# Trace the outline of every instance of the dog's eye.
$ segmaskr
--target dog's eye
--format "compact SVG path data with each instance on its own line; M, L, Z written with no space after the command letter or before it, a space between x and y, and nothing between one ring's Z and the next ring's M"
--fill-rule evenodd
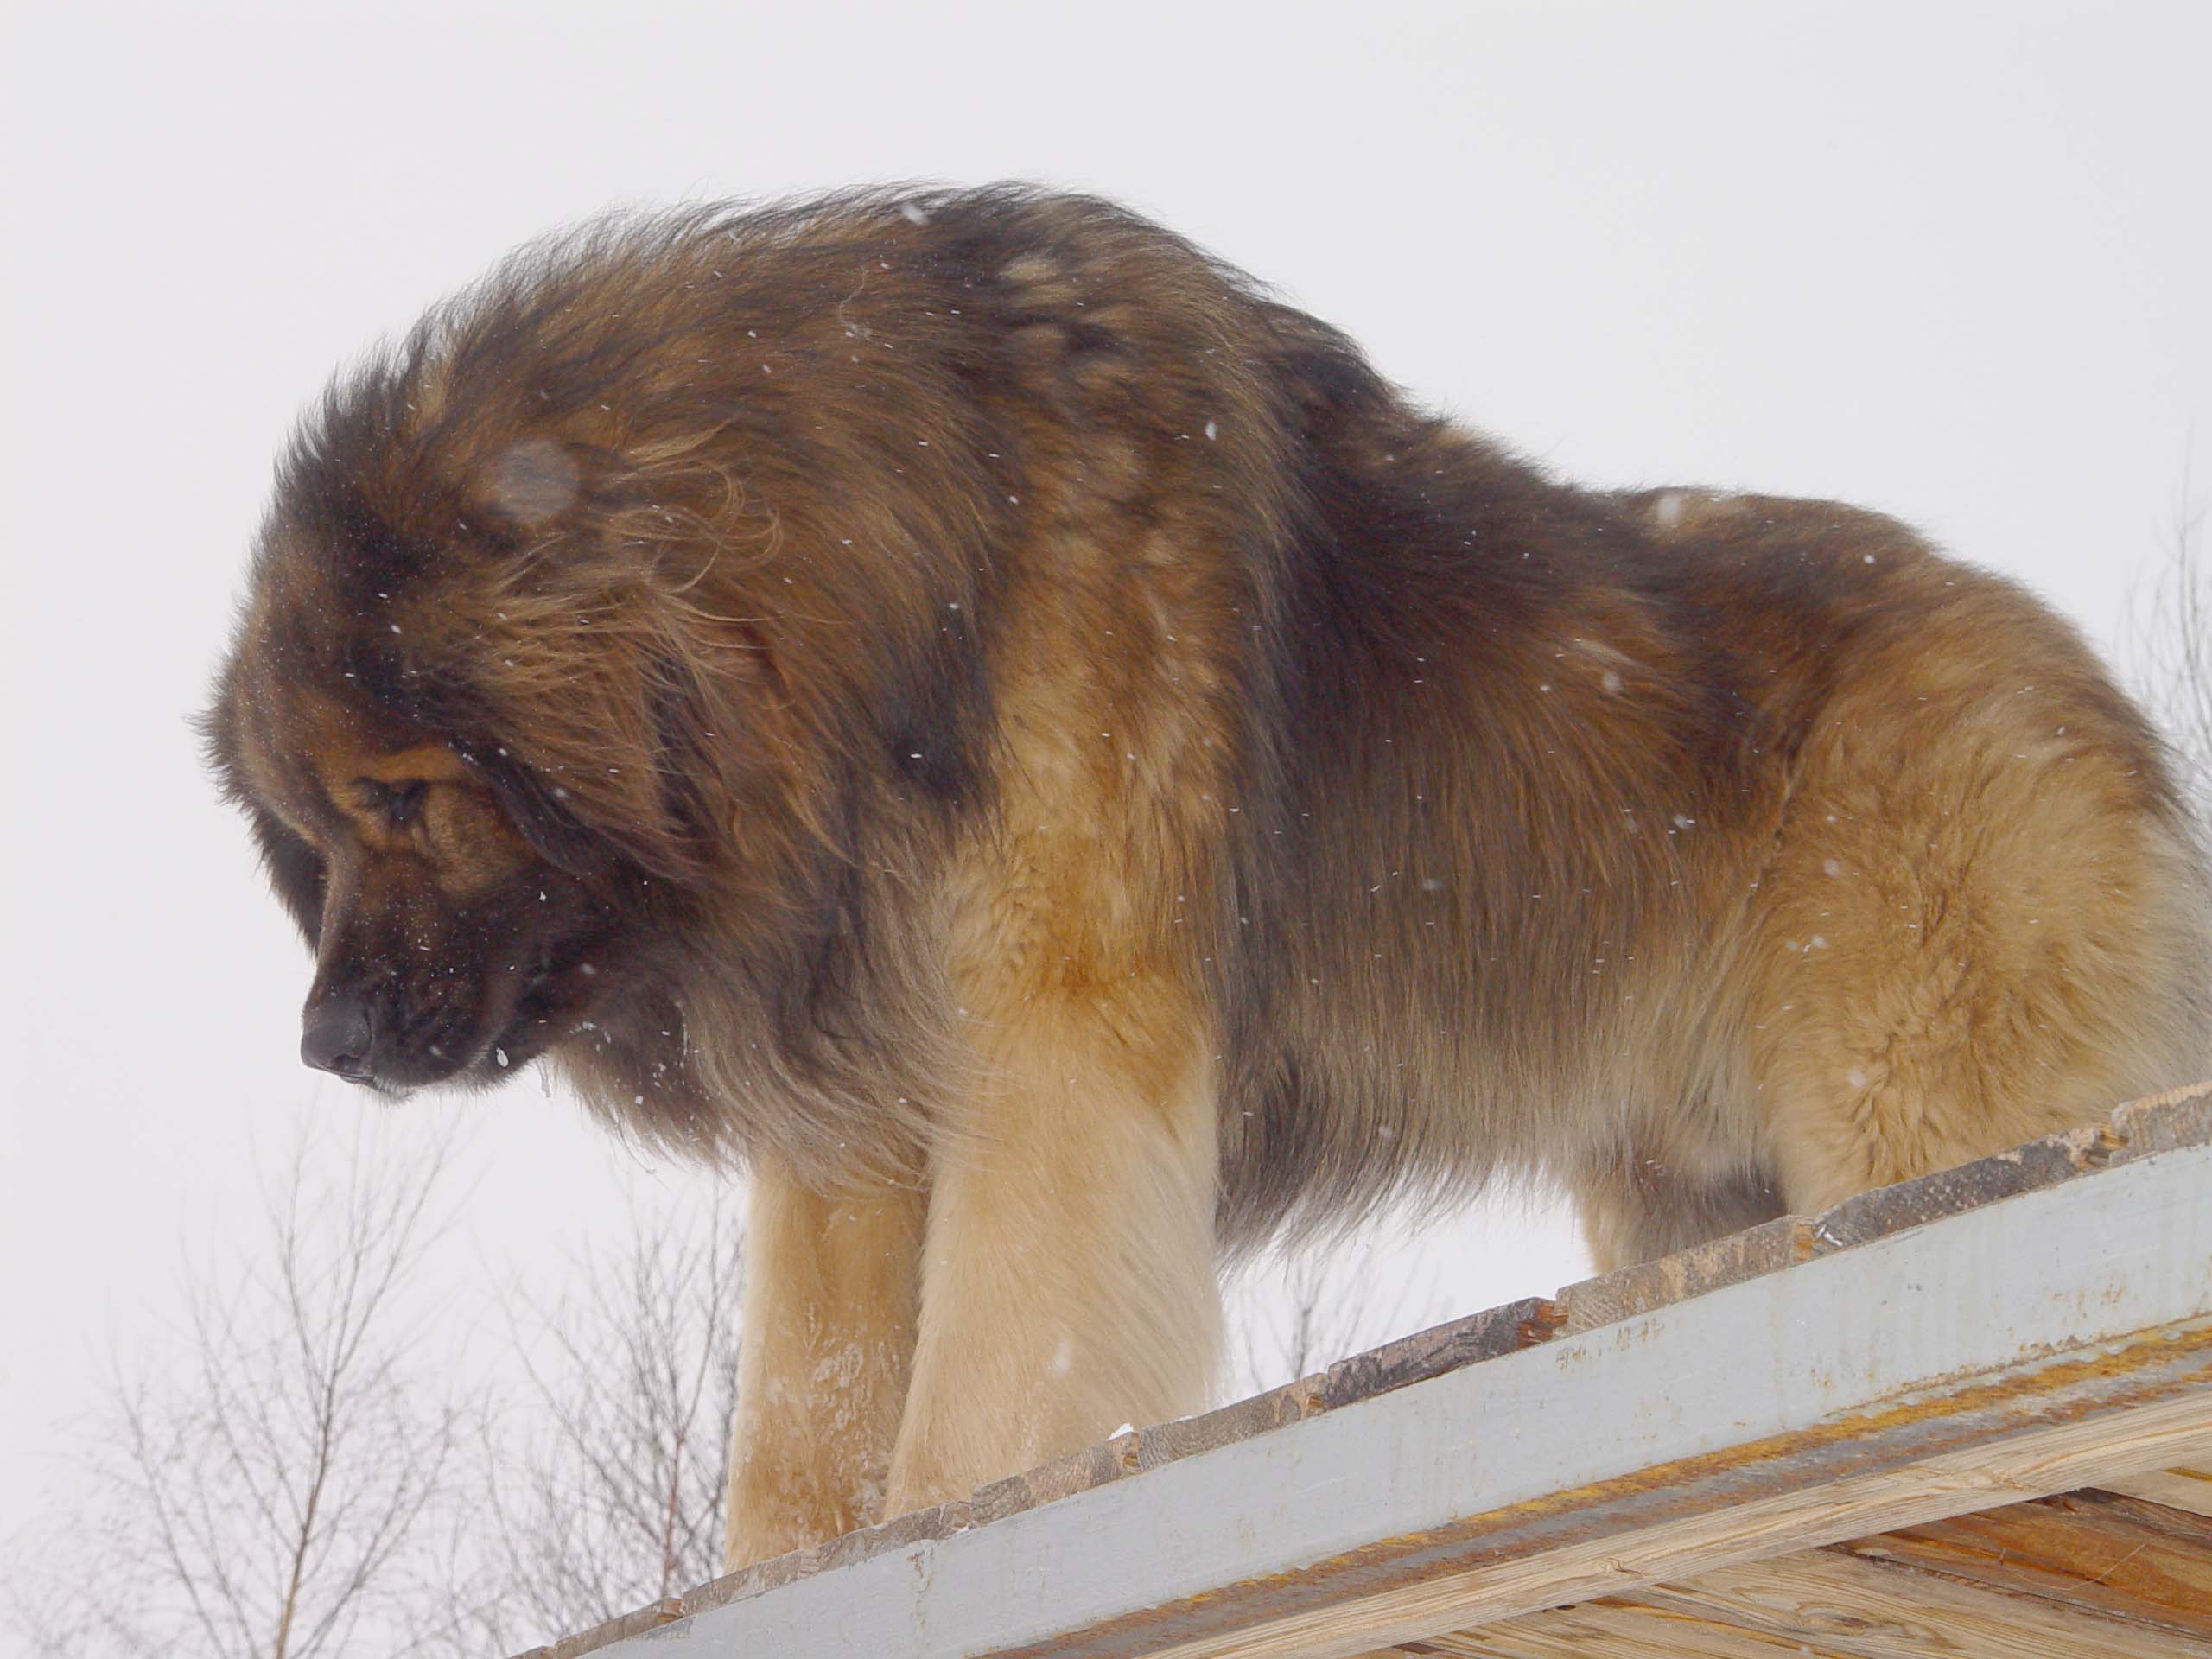
M420 779L388 783L369 779L357 780L363 798L372 810L380 813L391 828L406 830L419 816L428 785Z

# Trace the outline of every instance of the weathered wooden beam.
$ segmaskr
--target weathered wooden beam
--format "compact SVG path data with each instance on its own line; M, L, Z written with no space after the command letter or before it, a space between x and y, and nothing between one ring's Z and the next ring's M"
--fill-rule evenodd
M2181 1468L2145 1473L2107 1483L2107 1489L2120 1494L2145 1500L2205 1517L2212 1517L2212 1466L2202 1468Z
M1730 1651L1724 1641L1770 1640L1784 1654L1808 1650L1853 1659L2202 1659L2208 1649L2199 1638L1982 1584L1965 1583L1864 1557L1818 1549L1716 1571L1686 1582L1637 1592L1621 1604L1597 1603L1521 1618L1467 1633L1459 1645L1433 1644L1463 1659L1521 1659L1522 1656L1580 1654L1589 1659L1646 1659L1646 1656ZM1692 1633L1710 1648L1666 1645ZM1586 1638L1579 1648L1560 1641L1570 1635Z
M2197 1637L2206 1654L2212 1655L2212 1522L2179 1510L2106 1492L2081 1492L1945 1519L1835 1547L1857 1556L2102 1612Z
M1381 1355L1370 1365L1385 1393L1333 1392L1325 1377L1243 1407L1245 1437L1219 1446L1205 1422L1128 1436L1071 1465L683 1597L650 1637L652 1659L735 1655L1006 1656L1301 1656L1332 1659L2015 1500L2207 1460L2212 1448L2212 1123L2199 1096L1859 1201L1736 1248L1736 1267L1680 1268L1634 1281L1617 1276L1427 1344L1409 1368ZM556 1650L621 1653L625 1633L607 1630Z

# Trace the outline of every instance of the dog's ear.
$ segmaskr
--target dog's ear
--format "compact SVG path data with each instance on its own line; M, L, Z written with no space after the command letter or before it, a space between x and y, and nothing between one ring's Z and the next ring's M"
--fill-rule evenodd
M459 477L443 473L405 491L406 524L397 526L363 505L346 515L326 507L319 533L345 550L336 601L365 619L335 664L345 678L394 716L448 741L502 801L518 830L549 861L586 880L633 871L687 886L702 881L724 849L745 774L762 750L760 694L778 683L773 650L758 617L747 614L745 579L774 536L773 520L747 512L744 493L693 443L633 446L624 453L576 439L531 436L499 447ZM353 502L353 486L326 493Z
M252 833L271 887L311 948L318 944L322 924L328 872L317 853L257 802L249 806Z
M617 860L613 850L569 805L565 786L551 784L515 758L512 747L499 741L461 735L448 740L474 775L490 788L517 831L545 861L589 886L617 874Z
M725 849L749 764L755 764L777 677L772 645L741 595L772 524L755 531L739 493L717 469L671 446L621 455L589 444L534 437L505 447L479 470L464 534L478 543L424 645L440 659L437 672L417 675L418 692L437 679L449 688L425 723L449 738L505 803L520 830L551 862L584 875L618 862L677 884L701 882Z

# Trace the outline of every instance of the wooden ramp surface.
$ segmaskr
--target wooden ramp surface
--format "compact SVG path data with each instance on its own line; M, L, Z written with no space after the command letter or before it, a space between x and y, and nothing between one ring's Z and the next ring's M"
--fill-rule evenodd
M1650 1262L1420 1333L1220 1412L1138 1431L945 1505L738 1573L525 1659L1283 1659L1389 1655L1616 1659L2212 1659L2212 1084L2121 1108L2111 1121Z

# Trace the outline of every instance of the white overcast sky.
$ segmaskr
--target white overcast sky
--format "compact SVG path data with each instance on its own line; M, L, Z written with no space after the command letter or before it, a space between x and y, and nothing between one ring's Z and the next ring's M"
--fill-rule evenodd
M179 1252L252 1218L252 1151L281 1149L298 1122L371 1109L295 1058L304 953L255 874L243 830L215 802L185 726L225 638L275 448L333 367L528 235L610 204L786 192L867 180L1031 178L1110 193L1191 234L1363 340L1390 375L1565 474L1607 485L1681 480L1853 499L1913 520L1964 556L2023 578L2108 646L2171 518L2193 442L2199 488L2212 483L2212 5L2020 3L1115 5L568 4L112 8L32 3L4 24L9 348L0 391L4 493L6 1024L0 1046L0 1533L37 1513L54 1422L173 1301ZM528 1080L467 1109L496 1152L470 1205L474 1247L491 1267L540 1259L607 1214L621 1184L694 1203L692 1183L640 1164ZM1432 1235L1421 1267L1462 1310L1551 1287L1584 1265L1555 1212L1489 1214Z

